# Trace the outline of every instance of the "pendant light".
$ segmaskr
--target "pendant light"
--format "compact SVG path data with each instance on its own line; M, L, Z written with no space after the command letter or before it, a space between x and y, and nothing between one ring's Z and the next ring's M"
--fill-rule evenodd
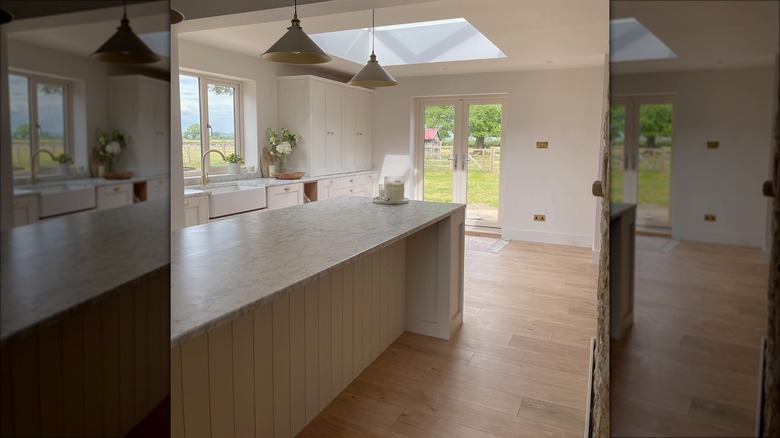
M156 54L133 32L126 14L126 0L125 0L123 16L121 23L115 34L111 37L96 51L90 55L94 59L102 62L128 64L144 64L153 63L158 61L162 58Z
M375 52L375 30L374 11L372 8L372 49L369 61L347 84L368 87L381 87L398 85L398 82L377 62Z
M294 16L291 21L292 25L286 29L288 29L286 34L284 35L260 57L271 62L298 64L316 64L331 61L331 57L319 48L305 33L300 25L300 21L297 16L297 0L295 2Z

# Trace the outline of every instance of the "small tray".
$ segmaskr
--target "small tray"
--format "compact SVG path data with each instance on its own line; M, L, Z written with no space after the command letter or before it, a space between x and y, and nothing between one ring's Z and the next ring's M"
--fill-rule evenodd
M375 197L372 201L373 203L383 205L397 205L408 204L410 199L406 198L402 199L404 200L396 201L391 201L384 199L386 198Z
M286 172L284 173L274 173L274 175L273 175L276 179L285 180L291 180L300 179L303 175L304 177L305 172Z
M111 180L123 180L131 178L134 174L134 172L132 171L124 171L122 172L118 172L104 173L103 177L106 179Z

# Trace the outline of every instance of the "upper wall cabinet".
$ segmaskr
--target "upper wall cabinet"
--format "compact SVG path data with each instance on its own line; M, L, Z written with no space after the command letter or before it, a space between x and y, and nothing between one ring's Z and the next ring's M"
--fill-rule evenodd
M108 78L109 88L109 110L108 114L109 126L131 136L126 148L119 157L117 165L119 170L132 170L139 176L165 175L170 172L169 162L170 156L170 84L166 82L139 75L119 76Z
M287 128L293 133L302 135L302 139L288 159L288 167L306 171L309 176L316 176L355 171L370 170L372 166L371 116L373 91L309 75L278 78L278 106L279 128Z

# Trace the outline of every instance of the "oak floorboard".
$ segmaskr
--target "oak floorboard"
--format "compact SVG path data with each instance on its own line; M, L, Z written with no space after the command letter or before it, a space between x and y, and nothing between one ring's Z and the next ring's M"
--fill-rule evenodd
M661 250L668 238L638 236L636 242L636 263L634 324L620 341L612 341L610 363L611 433L616 436L718 437L754 435L761 337L766 331L766 287L769 267L761 262L761 249L682 241L670 253Z
M357 376L299 435L305 437L421 436L428 437L580 437L584 433L590 337L596 332L596 289L598 266L592 263L590 248L512 241L499 253L465 250L464 324L449 341L405 332Z

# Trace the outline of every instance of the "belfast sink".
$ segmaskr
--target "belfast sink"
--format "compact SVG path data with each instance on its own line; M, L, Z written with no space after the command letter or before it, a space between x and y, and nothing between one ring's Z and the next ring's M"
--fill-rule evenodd
M44 218L84 210L96 208L95 188L91 185L66 183L31 189L39 194L39 217Z
M233 185L221 187L207 189L212 192L209 196L209 219L260 209L266 207L266 192L264 187L258 187L242 185Z

